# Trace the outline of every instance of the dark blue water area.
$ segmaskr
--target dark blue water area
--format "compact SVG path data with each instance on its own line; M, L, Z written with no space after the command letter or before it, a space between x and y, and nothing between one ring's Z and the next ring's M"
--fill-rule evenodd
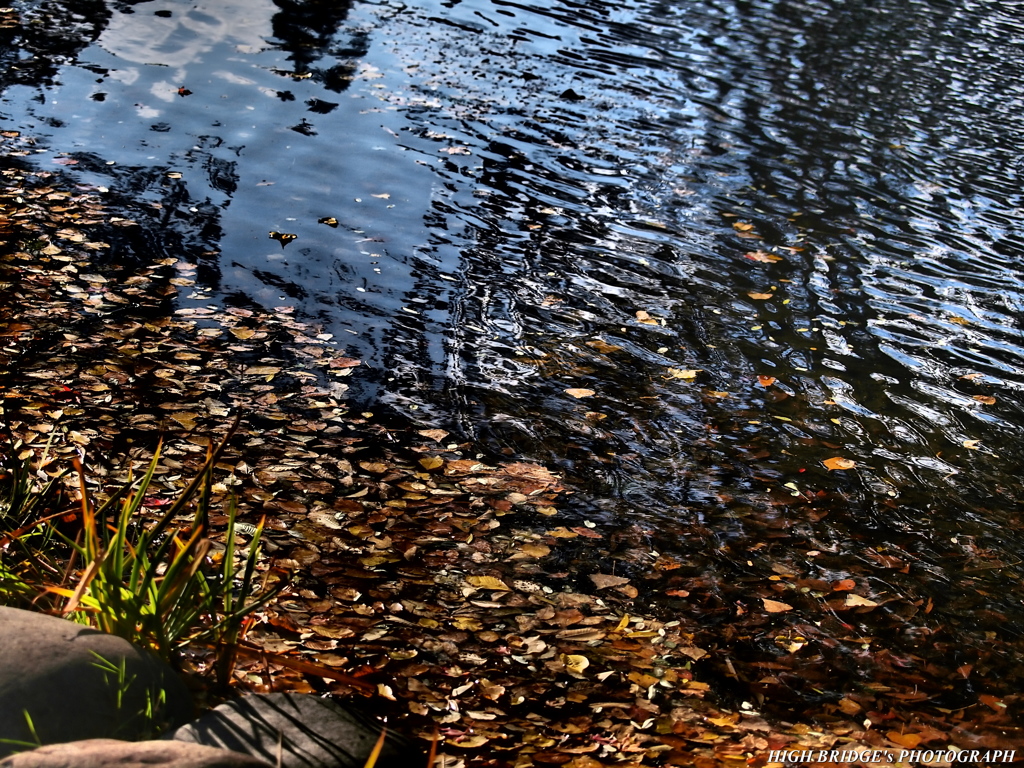
M1021 446L1024 373L1021 212L1024 22L1016 4L893 0L724 0L531 3L496 0L355 3L227 0L75 3L21 3L41 31L8 47L0 109L5 125L38 139L35 165L69 174L140 224L103 258L147 260L171 255L197 267L198 285L178 298L181 308L246 303L291 308L365 363L349 379L352 400L476 442L484 451L545 461L566 473L587 516L624 532L623 568L638 568L664 554L678 559L692 598L651 596L661 610L695 616L722 636L754 591L784 573L794 595L815 593L800 581L853 578L880 606L824 628L813 599L735 642L737 660L777 656L780 632L816 626L824 636L807 678L866 674L872 663L842 648L841 635L884 637L890 646L956 667L982 656L1000 686L1018 681L1022 612ZM283 247L270 231L297 236Z

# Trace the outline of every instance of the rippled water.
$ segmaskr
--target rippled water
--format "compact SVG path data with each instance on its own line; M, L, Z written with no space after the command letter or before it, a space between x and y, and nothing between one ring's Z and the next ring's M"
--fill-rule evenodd
M1021 177L1024 128L1024 21L1016 4L903 0L527 2L496 0L354 3L249 0L22 3L44 19L63 8L66 24L7 52L0 112L7 124L43 139L43 168L69 154L76 179L108 189L145 226L110 258L187 253L205 287L181 303L290 305L319 322L366 362L353 393L410 417L472 436L487 448L556 463L582 489L578 512L622 530L624 568L636 566L638 545L680 558L679 580L707 579L689 598L654 595L664 610L697 617L708 627L726 627L771 575L830 581L851 576L890 607L849 617L849 630L927 656L921 637L939 637L950 670L982 658L1006 686L1015 686L1021 625L1022 480ZM866 674L869 661L829 643L807 663L821 676ZM779 626L746 636L713 635L741 661L773 657ZM821 462L838 456L856 462L854 469L829 471ZM267 237L270 230L298 235L286 248ZM595 391L579 400L568 389Z

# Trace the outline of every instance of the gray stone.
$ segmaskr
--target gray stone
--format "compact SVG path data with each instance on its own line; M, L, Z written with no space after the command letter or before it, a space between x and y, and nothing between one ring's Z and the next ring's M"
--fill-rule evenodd
M26 747L9 744L11 740L32 746L96 738L135 739L153 737L166 729L188 721L195 714L190 694L178 676L170 668L154 656L124 640L59 618L7 607L0 607L0 741L0 758ZM153 718L145 714L155 706Z
M108 739L93 739L45 746L0 760L0 768L270 768L269 764L248 755L199 745L173 741L154 741L132 742Z
M225 703L165 737L248 753L276 765L279 759L282 768L363 768L383 728L383 724L351 707L343 707L333 702L310 695L279 693L247 696ZM389 730L384 747L377 761L377 768L418 768L425 765L425 755L410 742Z

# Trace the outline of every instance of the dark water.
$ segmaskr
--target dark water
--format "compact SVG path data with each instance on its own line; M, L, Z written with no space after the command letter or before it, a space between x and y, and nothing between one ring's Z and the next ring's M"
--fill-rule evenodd
M0 112L7 126L41 138L37 163L107 190L143 227L117 244L111 259L187 254L204 285L181 304L294 306L367 363L351 381L353 397L475 439L485 448L550 462L578 484L580 513L621 532L623 568L641 569L653 549L683 564L651 592L658 609L697 621L748 681L759 677L752 659L791 660L778 641L792 630L812 638L801 680L782 677L782 692L811 696L828 681L891 675L893 666L841 638L871 636L909 661L938 702L956 706L974 683L953 672L964 663L985 667L988 691L1018 688L1022 618L1022 295L1021 182L1024 134L1024 9L1016 3L879 0L532 2L497 0L358 3L251 0L76 2L19 4L37 24L6 47ZM806 582L845 579L883 606L838 617ZM797 605L795 612L737 630L768 594ZM838 456L856 462L854 469L829 471L821 462ZM267 237L270 230L298 235L286 248ZM665 586L689 589L690 598L665 596ZM592 389L595 395L577 400L566 389Z

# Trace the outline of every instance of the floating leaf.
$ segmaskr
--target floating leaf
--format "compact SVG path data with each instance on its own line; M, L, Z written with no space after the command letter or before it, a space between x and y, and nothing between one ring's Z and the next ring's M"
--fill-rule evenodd
M974 439L972 440L964 440L962 444L965 448L974 450L978 450L978 447L981 441Z
M339 224L338 220L332 216L330 217L323 217L318 219L318 223L327 225L333 228L337 228Z
M758 375L758 383L763 387L768 387L775 383L777 379L775 377L766 375Z
M979 402L984 404L991 405L995 404L997 401L995 397L986 395L976 395L972 398Z
M430 429L424 430L417 431L419 435L432 439L438 442L440 442L450 434L446 431L441 429Z
M758 300L767 300L773 298L773 294L769 293L748 292L748 296L753 299Z
M765 610L770 613L778 613L793 610L793 606L786 603L765 598L762 598Z
M735 221L732 226L738 231L745 232L751 231L754 229L754 225L747 222L739 221Z
M589 397L594 395L595 391L591 389L581 388L571 388L565 390L566 393L578 399Z
M744 254L745 258L758 262L771 263L782 261L782 257L765 251L755 251Z
M694 379L701 369L679 369L670 367L668 370L668 374L667 378L672 379L677 379L690 380Z
M856 466L856 462L852 460L840 457L833 457L822 461L823 465L831 471L834 470L845 470L854 468Z
M643 324L650 325L659 325L658 320L653 317L647 312L643 310L638 310L635 314L638 321Z
M280 242L282 246L282 248L297 238L297 234L283 233L275 231L270 231L269 234L270 239L274 239Z

